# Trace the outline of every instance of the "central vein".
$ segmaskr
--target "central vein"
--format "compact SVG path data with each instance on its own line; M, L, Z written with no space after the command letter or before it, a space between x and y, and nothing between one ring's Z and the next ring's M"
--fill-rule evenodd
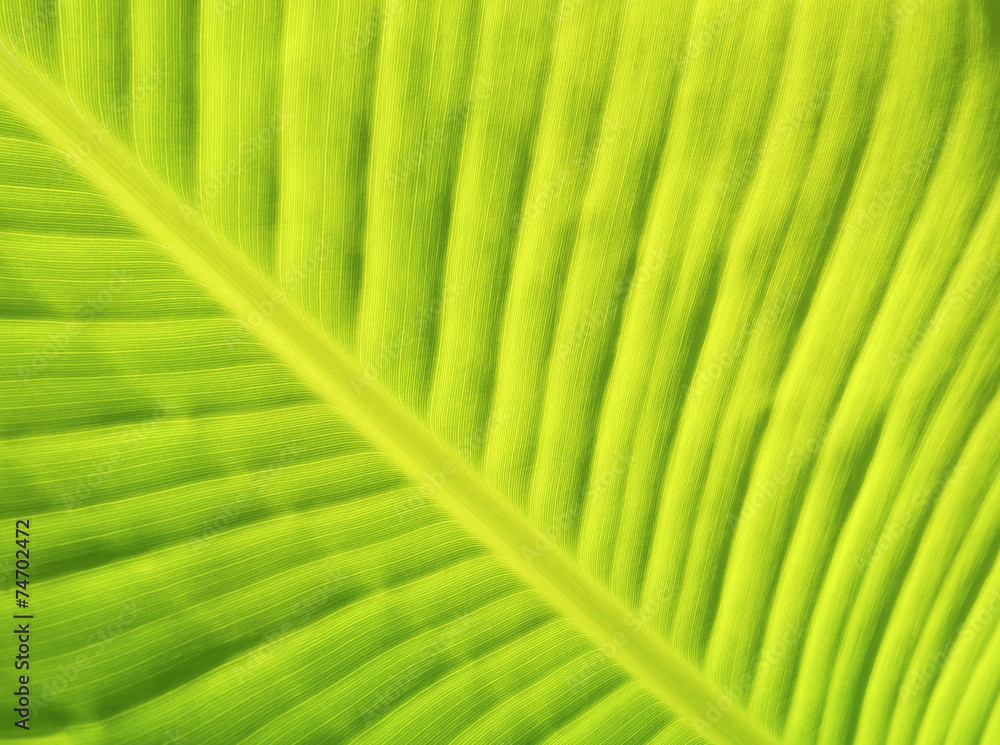
M624 667L678 713L694 723L708 739L728 745L774 745L776 741L683 658L646 630L602 587L588 577L556 547L547 541L476 473L433 436L420 421L363 374L359 365L307 318L286 302L284 294L214 235L202 219L165 187L153 181L133 156L104 131L86 119L62 92L5 48L0 51L0 87L52 143L75 159L83 172L157 242L266 342L299 376L303 382L341 412L399 464L402 469L428 489L443 506Z

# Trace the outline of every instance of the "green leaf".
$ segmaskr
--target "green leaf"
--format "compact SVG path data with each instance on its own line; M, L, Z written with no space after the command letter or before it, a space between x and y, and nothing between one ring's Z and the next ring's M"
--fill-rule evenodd
M1000 739L1000 398L1000 106L1000 10L978 1L677 0L671 3L243 0L160 3L144 0L1 0L0 8L0 506L14 542L0 553L7 609L30 618L30 667L5 677L16 708L20 673L30 677L30 730L5 723L0 739L52 743L732 743L986 743ZM16 550L30 547L29 582L18 571Z

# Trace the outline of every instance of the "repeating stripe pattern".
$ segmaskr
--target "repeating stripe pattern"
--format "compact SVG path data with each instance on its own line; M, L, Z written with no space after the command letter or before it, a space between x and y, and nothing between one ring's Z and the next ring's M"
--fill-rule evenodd
M761 743L988 743L1000 738L999 448L1000 322L1000 10L985 0L703 0L699 2L207 0L163 5L146 0L2 0L0 17L0 509L8 519L30 514L39 528L31 600L49 619L40 635L34 737L48 743L280 742L723 743L746 716ZM273 338L252 332L275 308L243 313L207 277L182 266L123 186L107 153L119 153L168 213L188 216L357 367L356 385L383 392L419 420L421 437L483 480L512 515L538 532L521 559L553 550L667 650L684 658L715 697L692 715L606 645L467 521L427 495L405 454L371 437L371 426L318 391ZM87 130L43 116L62 107L78 113Z

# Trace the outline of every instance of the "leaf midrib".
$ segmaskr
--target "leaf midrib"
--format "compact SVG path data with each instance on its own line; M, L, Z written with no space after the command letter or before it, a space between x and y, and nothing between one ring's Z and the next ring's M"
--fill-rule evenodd
M343 414L505 562L656 695L715 742L736 745L771 745L778 742L683 658L646 630L608 593L510 507L508 503L408 411L363 374L361 367L315 325L287 302L282 292L262 277L212 232L202 218L166 187L154 181L130 152L120 146L107 132L84 117L71 100L4 46L0 54L0 77L4 91L54 146L66 152L102 191L267 344L299 375L300 379Z

